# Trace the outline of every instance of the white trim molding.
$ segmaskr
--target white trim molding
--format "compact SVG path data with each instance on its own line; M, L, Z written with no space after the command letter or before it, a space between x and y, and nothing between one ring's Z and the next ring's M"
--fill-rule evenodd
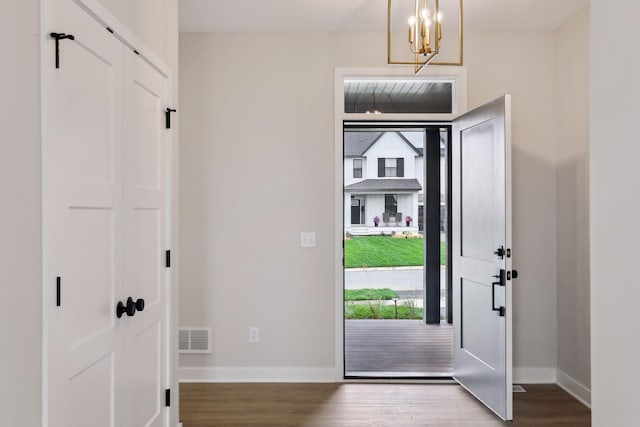
M255 382L274 383L281 383L285 382L298 383L331 383L336 382L335 371L335 367L213 367L181 367L179 370L179 382L184 383L251 383Z
M568 393L586 406L591 408L591 390L587 387L575 379L564 372L558 368L557 373L557 379L556 384Z
M416 76L407 68L382 67L378 68L335 68L334 93L334 168L335 172L334 181L334 193L335 209L334 214L335 228L334 232L335 312L335 368L333 368L333 380L342 382L344 378L344 309L343 294L344 286L342 258L343 252L342 244L344 231L343 182L343 128L345 120L364 122L406 121L411 122L439 122L446 123L451 122L457 115L467 112L467 71L465 67L449 66L438 66L436 67L427 67L422 75ZM344 81L350 78L380 79L395 78L423 80L430 78L445 78L455 82L453 112L449 114L353 114L344 112Z

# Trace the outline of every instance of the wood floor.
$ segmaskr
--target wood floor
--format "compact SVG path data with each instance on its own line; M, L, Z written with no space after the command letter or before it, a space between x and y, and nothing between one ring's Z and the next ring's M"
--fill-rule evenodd
M555 385L525 385L526 393L514 393L514 422L506 423L501 421L458 385L395 384L262 384L180 384L180 419L184 427L229 426L255 426L364 427L406 427L429 426L438 427L541 426L590 426L590 410Z
M452 368L453 326L448 324L428 325L419 320L345 320L345 368L347 376L362 377L414 377L451 376Z

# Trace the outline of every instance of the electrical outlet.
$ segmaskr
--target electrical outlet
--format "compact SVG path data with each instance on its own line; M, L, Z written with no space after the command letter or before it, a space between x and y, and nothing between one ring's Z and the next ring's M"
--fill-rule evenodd
M258 343L259 341L259 331L258 327L249 327L249 342L252 343Z

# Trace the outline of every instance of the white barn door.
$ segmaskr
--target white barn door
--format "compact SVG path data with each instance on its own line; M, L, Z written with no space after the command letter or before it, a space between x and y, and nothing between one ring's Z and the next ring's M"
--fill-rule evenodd
M71 0L58 0L53 3L50 31L74 35L59 41L59 68L55 67L55 40L47 34L44 70L44 109L45 133L43 137L44 217L45 244L44 248L45 324L46 419L51 427L122 426L167 426L169 421L169 408L165 408L165 389L169 389L169 274L164 262L170 227L168 212L170 133L165 129L164 114L170 89L168 79L129 48ZM118 302L126 306L130 297L129 310L118 314Z
M45 64L46 89L44 163L45 224L46 245L44 250L49 323L48 394L51 426L114 426L119 418L119 387L122 377L122 321L114 315L117 301L124 298L122 269L123 255L122 231L123 193L122 94L123 45L71 2L58 1L55 10L57 27L74 36L75 40L60 40L60 68L54 68L53 41L47 42L49 62Z
M510 96L506 95L459 117L453 123L452 169L453 173L453 299L454 321L454 378L469 391L504 420L512 420L512 360L511 249Z

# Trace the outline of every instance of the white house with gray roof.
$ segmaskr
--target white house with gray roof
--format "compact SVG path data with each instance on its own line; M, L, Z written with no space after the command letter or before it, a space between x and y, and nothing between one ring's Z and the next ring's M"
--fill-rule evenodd
M353 234L370 233L375 226L374 220L376 216L380 219L379 232L390 231L390 227L396 231L418 231L418 220L423 191L424 167L422 142L417 140L411 133L390 131L382 132L371 132L349 131L344 133L344 215L345 231ZM412 217L411 226L406 227L406 216Z

